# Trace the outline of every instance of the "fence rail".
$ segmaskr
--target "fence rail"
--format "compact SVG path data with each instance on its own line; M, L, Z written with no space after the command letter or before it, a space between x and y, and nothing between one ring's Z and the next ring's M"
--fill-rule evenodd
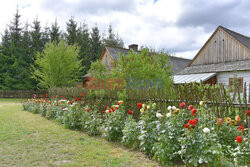
M44 90L0 90L0 98L32 98L34 94L35 95L37 96L35 97L43 97L46 93L48 91Z

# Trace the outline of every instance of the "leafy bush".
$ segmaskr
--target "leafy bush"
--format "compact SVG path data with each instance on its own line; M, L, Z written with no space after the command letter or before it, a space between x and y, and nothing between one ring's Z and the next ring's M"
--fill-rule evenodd
M103 135L107 140L112 141L121 141L123 133L122 132L123 129L125 124L125 120L124 116L125 116L124 108L121 104L118 109L115 109L115 106L109 109L107 114L105 114L105 121L103 127Z
M139 148L140 142L138 138L140 133L139 124L134 120L132 116L129 115L127 118L126 122L125 123L124 129L122 131L123 135L122 139L122 143L123 143L127 146L135 149L138 148Z

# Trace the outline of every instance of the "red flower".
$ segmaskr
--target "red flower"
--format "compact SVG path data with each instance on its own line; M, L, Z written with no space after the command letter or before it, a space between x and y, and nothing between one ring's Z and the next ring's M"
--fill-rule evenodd
M193 105L189 105L188 110L191 110L195 107Z
M85 101L86 105L88 102L89 101Z
M118 103L117 101L117 105L120 105L119 101Z
M91 111L89 110L91 109L87 108L87 112Z
M85 95L86 95L85 91L84 94Z
M237 129L240 131L244 131L244 127L241 126Z
M74 101L77 101L77 97L75 97Z
M184 126L185 128L189 128L189 124L185 124Z
M240 143L242 142L242 137L241 136L237 136L236 139L237 142Z
M129 109L128 114L132 115L134 113L130 110Z
M80 94L81 97L84 97L82 96L84 95Z
M80 102L82 100L80 96L78 99Z
M113 112L111 111L113 110L109 109L109 113Z
M114 112L116 110L113 108L110 109Z
M198 119L194 119L193 122L195 126L198 122Z
M109 107L105 106L104 108L107 109Z
M183 102L181 102L180 105L181 108L185 108L186 104Z
M189 120L189 124L192 125L193 125L193 120Z
M248 111L245 111L245 114L248 116L250 116L250 110L246 110Z
M104 109L101 113L105 113Z
M64 96L63 100L67 99L65 98Z
M191 112L192 115L196 115L197 110L196 109L192 109Z
M48 96L48 93L45 95Z
M59 97L62 98L62 96Z
M116 106L115 108L118 109L120 107Z
M72 105L72 101L68 101L70 102L68 103Z
M142 103L138 103L137 105L140 110L142 106Z

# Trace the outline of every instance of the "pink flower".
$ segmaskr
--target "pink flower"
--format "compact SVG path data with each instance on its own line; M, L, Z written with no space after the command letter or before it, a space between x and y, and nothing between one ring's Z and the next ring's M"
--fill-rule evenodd
M183 102L181 102L180 105L181 108L185 108L186 104Z
M189 105L188 110L191 110L195 107L193 105Z

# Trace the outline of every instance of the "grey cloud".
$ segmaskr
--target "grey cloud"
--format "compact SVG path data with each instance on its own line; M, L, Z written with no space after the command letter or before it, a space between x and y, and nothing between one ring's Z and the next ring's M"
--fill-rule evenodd
M201 0L202 1L192 0L186 1L182 0L183 7L183 11L178 20L176 24L176 25L181 27L192 26L202 26L206 28L206 30L210 31L219 25L223 25L227 27L229 26L232 27L246 26L250 26L250 1L244 0L236 0L224 2Z
M104 15L112 11L131 12L135 9L136 5L135 6L135 1L131 0L84 0L77 2L72 2L61 0L60 1L56 0L47 0L43 1L42 6L45 10L48 10L56 13L60 12L61 13L68 12L80 14L93 14L91 15L100 14L104 14Z

